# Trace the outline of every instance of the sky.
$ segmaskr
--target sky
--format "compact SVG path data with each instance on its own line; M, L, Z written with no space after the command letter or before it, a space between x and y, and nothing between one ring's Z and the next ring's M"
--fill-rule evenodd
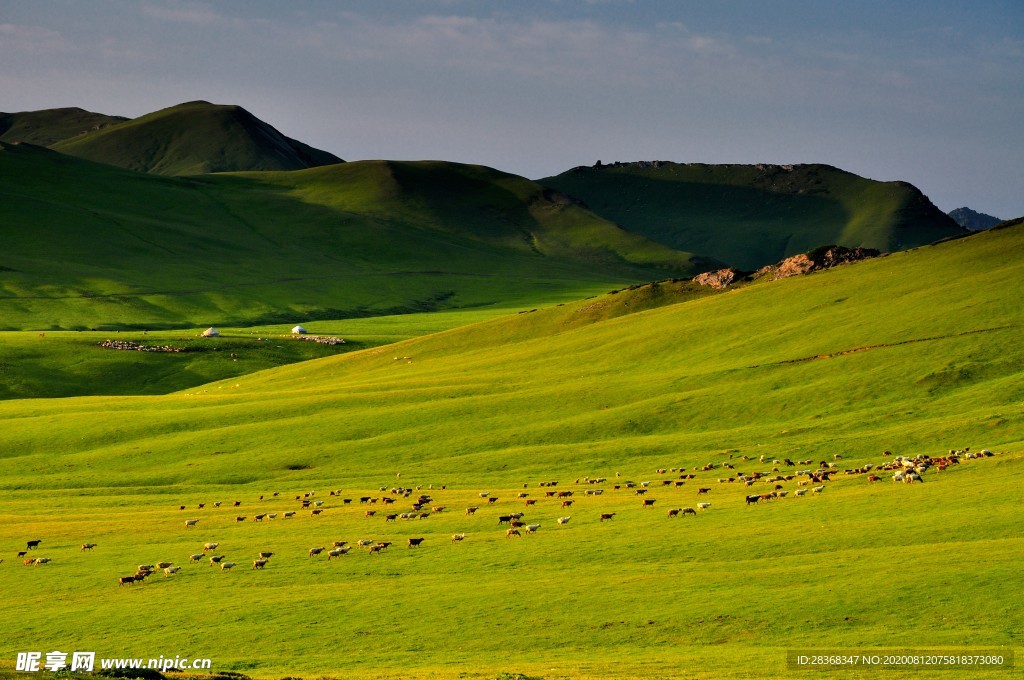
M596 162L647 160L716 163L826 163L873 179L911 181L945 211L964 205L1005 219L1024 215L1024 1L1017 0L403 0L166 0L0 0L0 110L10 112L72 106L130 118L193 99L240 105L289 136L348 159L437 159L482 164L535 179Z

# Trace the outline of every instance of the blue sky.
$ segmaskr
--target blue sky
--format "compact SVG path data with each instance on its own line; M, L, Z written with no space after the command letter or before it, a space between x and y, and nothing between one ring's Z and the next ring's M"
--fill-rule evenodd
M723 0L529 0L483 2L464 0L261 1L0 0L0 110L16 111L69 106L132 117L195 98L242 105L286 134L347 158L441 159L485 164L536 179L595 161L652 159L715 163L828 163L874 179L910 181L946 211L964 205L1005 218L1024 215L1024 2Z

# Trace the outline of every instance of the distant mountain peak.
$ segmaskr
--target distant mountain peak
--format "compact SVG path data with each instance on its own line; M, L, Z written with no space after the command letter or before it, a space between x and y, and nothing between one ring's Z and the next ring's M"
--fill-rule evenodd
M975 211L970 208L965 206L951 211L948 214L951 218L964 228L974 231L982 230L990 228L1003 221L1001 219L993 216Z
M274 170L297 170L344 162L341 158L286 136L239 105L231 104L213 104L203 99L179 104L130 120L122 119L73 137L56 141L51 147L63 153L136 171L167 175L183 175L216 172Z

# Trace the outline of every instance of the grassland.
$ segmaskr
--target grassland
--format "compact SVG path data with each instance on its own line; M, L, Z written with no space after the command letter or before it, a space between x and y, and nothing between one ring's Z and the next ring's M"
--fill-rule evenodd
M131 330L279 324L451 309L563 302L630 283L693 273L715 264L633 235L573 204L557 200L537 184L487 168L441 163L363 162L293 172L203 176L183 179L148 175L81 160L36 147L5 145L0 152L0 177L6 196L0 207L0 231L6 246L0 257L0 326L5 330ZM446 197L434 195L444 185Z
M341 356L294 364L162 396L7 401L0 404L0 540L9 557L0 565L8 606L0 610L0 662L24 650L81 649L107 656L184 655L213 658L216 668L260 676L494 678L503 673L549 678L787 677L787 648L1021 648L1018 566L1024 538L1017 517L1024 462L1024 360L1020 285L1024 231L1014 227L791 279L715 294L650 286L490 320ZM908 486L841 475L820 494L746 507L744 486L718 482L725 469L699 473L682 487L662 487L657 469L731 463L747 472L769 468L759 457L834 461L843 468L884 461L881 451L934 454L965 446L997 452ZM449 509L424 519L388 522L341 497L384 496L396 485L417 486ZM240 566L226 573L202 563L128 589L115 583L138 564L167 560L182 563L207 540ZM310 547L363 538L395 541L383 555L354 554L332 562L306 556ZM324 515L253 523L252 514L297 509L295 496L312 491L324 502ZM518 508L543 527L536 535L507 540L495 516ZM52 564L23 568L12 553L37 537ZM537 484L553 480L576 493L577 504L565 510ZM643 509L632 489L612 487L625 480L650 481L656 509ZM668 519L664 510L701 501L713 504L695 517ZM499 498L472 517L462 511L486 491ZM258 549L276 552L265 571L248 569ZM607 477L602 496L584 496L587 477ZM426 537L421 549L403 547L411 536ZM77 550L86 540L100 544L91 554ZM467 541L452 545L450 535L463 530ZM611 522L599 522L598 512L617 512ZM539 500L530 509L518 492Z
M965 233L953 220L939 210L916 188L904 182L876 182L827 165L717 165L657 162L620 164L591 168L581 167L539 181L543 184L580 199L595 212L635 232L674 248L705 254L749 271L825 244L875 248L889 253Z

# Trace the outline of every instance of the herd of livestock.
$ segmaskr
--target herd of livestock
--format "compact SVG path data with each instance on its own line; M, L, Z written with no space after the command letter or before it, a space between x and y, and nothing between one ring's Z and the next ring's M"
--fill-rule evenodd
M697 482L694 498L711 499L714 486L700 486L715 477L718 485L741 485L758 493L744 493L745 505L775 502L791 497L820 494L836 476L862 476L871 484L890 476L893 483L923 483L926 472L934 469L937 474L964 461L995 456L989 449L976 452L961 448L942 456L894 456L886 450L883 463L841 469L838 453L831 461L776 459L743 457L693 468L657 468L658 481L626 481L616 472L616 479L583 477L560 487L557 481L540 482L537 497L524 489L505 501L526 508L518 512L501 511L492 530L503 531L506 539L539 533L542 525L525 521L526 513L542 502L570 513L580 496L595 497L590 505L598 504L605 491L636 495L640 508L653 509L660 500L653 497L659 488L676 491L697 479L699 474L711 473ZM356 503L366 506L363 516L367 519L383 519L384 523L414 520L419 521L449 510L432 497L433 488L379 487L380 494L346 498L341 490L330 490L327 499L316 498L316 491L295 495L296 510L230 515L232 524L290 519L301 513L317 519L327 510ZM342 539L308 549L310 560L325 554L328 561L348 555L354 548L376 556L394 546L393 542L363 538L352 544ZM143 582L150 576L161 571L168 578L181 570L181 566L169 561L138 565L132 574L118 577L119 587ZM204 542L201 550L188 556L188 563L206 562L226 572L241 564L218 552L219 542ZM478 492L479 503L465 508L465 523L481 526L476 512L483 506L496 506L500 499L489 492ZM712 501L703 500L690 506L671 507L665 511L668 518L695 516L712 508ZM32 539L18 554L25 565L46 565L53 558L29 556L44 540ZM276 552L261 551L252 556L251 569L265 569ZM420 548L426 537L409 537L404 541L407 549ZM599 522L611 521L618 513L594 511ZM200 526L200 518L184 519L184 529L193 530ZM450 535L451 544L461 543L468 536L464 531ZM770 469L746 472L737 468L752 466L756 462ZM81 544L80 552L91 552L98 544L88 542ZM555 520L560 527L570 524L571 513ZM227 507L240 508L243 502L235 500ZM684 495L695 489L692 485L681 490ZM208 504L200 503L195 509L202 510ZM225 505L217 500L213 507ZM258 505L267 497L259 496Z

